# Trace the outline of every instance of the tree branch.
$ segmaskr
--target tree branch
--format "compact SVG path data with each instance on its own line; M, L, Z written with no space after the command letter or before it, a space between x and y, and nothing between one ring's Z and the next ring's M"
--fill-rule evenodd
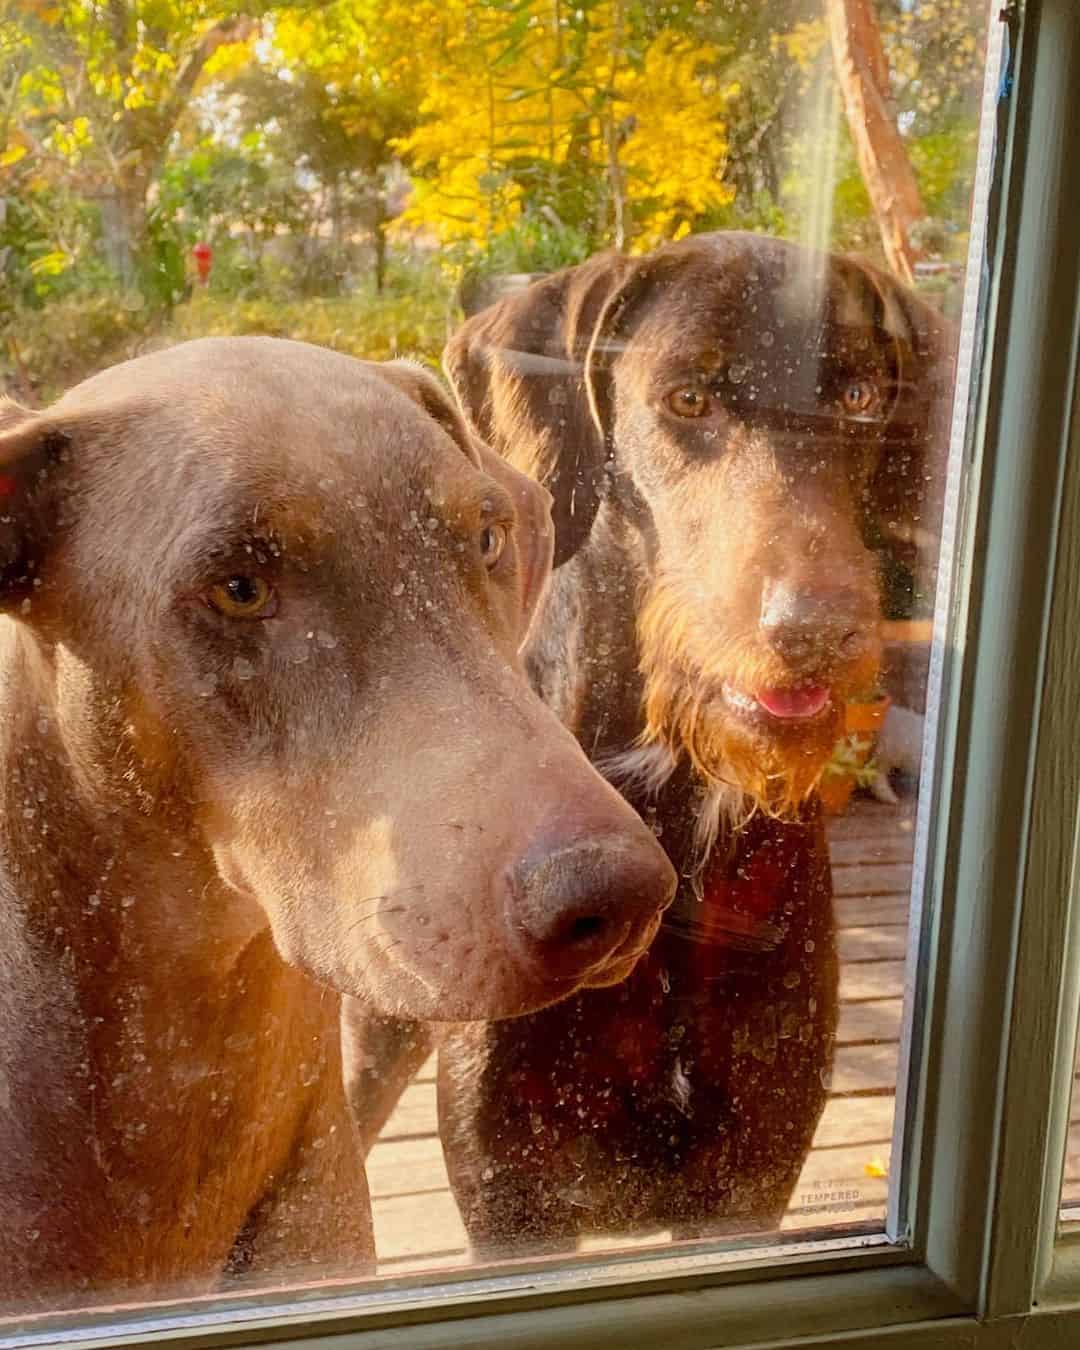
M208 61L221 46L246 40L257 27L257 21L247 15L236 15L220 21L205 32L197 45L179 71L172 95L162 110L162 123L167 129L166 134L171 133L191 98L195 87Z

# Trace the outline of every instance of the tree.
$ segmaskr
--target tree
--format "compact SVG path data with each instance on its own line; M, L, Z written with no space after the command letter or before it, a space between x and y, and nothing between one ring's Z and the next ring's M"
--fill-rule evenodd
M299 166L317 179L326 197L334 244L341 247L346 226L355 217L368 227L374 244L376 289L383 290L386 262L386 232L391 213L389 201L397 158L395 145L415 124L418 98L409 78L415 75L408 64L395 66L396 49L382 35L388 17L382 7L359 0L340 0L323 8L285 11L276 22L272 54L238 84L250 123L263 129L268 147L286 162Z
M732 189L723 181L727 149L725 113L737 87L722 77L726 53L671 26L666 7L620 0L588 0L570 7L557 0L508 0L504 3L455 0L457 22L426 89L418 127L400 146L415 175L415 196L403 222L435 233L445 242L481 243L488 251L528 213L580 230L590 245L646 245L693 228L703 214L730 201Z
M135 258L145 241L147 200L173 135L202 80L245 52L264 7L255 2L246 13L224 0L8 0L0 25L0 52L12 48L12 32L21 35L14 60L19 68L18 97L7 119L6 140L0 153L8 163L25 159L43 181L64 181L100 206L106 253L115 271L129 284L133 278Z

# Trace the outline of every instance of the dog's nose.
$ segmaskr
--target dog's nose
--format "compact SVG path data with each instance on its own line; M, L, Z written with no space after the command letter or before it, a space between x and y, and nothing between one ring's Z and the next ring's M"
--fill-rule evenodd
M512 928L527 963L546 979L573 979L638 953L652 941L660 915L674 897L677 879L669 860L644 825L639 836L592 836L555 849L534 846L514 871Z
M807 672L859 656L872 641L872 625L863 597L852 589L818 590L801 590L781 585L764 594L759 628L764 639L793 671Z

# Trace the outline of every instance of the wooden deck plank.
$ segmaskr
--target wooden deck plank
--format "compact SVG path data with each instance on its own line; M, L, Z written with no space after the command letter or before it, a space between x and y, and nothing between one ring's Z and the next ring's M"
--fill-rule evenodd
M892 835L900 838L915 837L915 816L913 810L886 806L860 799L846 814L829 822L829 842L844 840L867 840L872 843Z
M886 1145L891 1138L894 1116L894 1099L890 1094L876 1097L833 1097L827 1102L814 1137L813 1150L838 1148L869 1143Z
M372 1148L367 1161L367 1170L370 1192L373 1200L399 1195L423 1193L446 1188L448 1184L442 1150L433 1119L431 1133L411 1139L381 1138Z
M838 935L838 953L842 962L886 961L903 961L906 954L908 932L906 927L862 925L841 931Z
M877 864L911 864L915 838L913 834L872 836L866 837L848 837L830 838L830 858L834 870L852 865Z
M812 1151L802 1172L793 1200L794 1204L804 1203L802 1196L806 1191L834 1188L857 1188L862 1192L861 1199L870 1191L882 1198L885 1179L879 1173L888 1171L890 1152L889 1142L868 1142L864 1144Z
M854 896L838 898L834 902L834 910L837 926L840 931L869 924L878 924L892 926L907 926L910 907L909 897L905 895L884 897L868 896Z
M834 1094L863 1093L890 1093L895 1091L899 1048L897 1042L837 1048L830 1087Z
M398 1196L372 1202L377 1254L381 1261L420 1257L427 1253L465 1252L468 1242L453 1197L448 1188L435 1193Z
M398 1103L379 1136L379 1142L432 1134L436 1128L436 1091L434 1083L428 1082L424 1083L412 1082L404 1091Z
M864 895L909 895L912 877L912 866L906 863L890 863L886 864L865 864L837 869L834 873L834 889L837 896Z
M903 991L904 961L881 961L849 964L840 968L840 1002L856 1000L888 998L901 995Z
M841 1004L838 1028L838 1045L871 1041L899 1041L903 1011L903 1000L899 996L891 998L857 1003Z

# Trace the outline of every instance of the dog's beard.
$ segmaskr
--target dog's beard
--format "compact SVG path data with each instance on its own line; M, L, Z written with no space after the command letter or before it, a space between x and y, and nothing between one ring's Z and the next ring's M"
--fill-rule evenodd
M757 810L777 819L793 819L816 786L842 730L841 711L836 708L814 720L812 725L780 726L772 733L749 725L724 706L721 692L724 682L691 667L653 666L646 669L645 722L640 745L662 745L675 763L686 757L708 792L722 796L729 816L736 822Z
M654 797L682 762L688 761L702 789L702 805L695 822L694 855L700 865L708 858L722 830L734 831L758 811L778 819L794 820L817 785L843 729L842 698L874 681L878 657L873 653L830 685L835 699L830 710L811 721L753 725L725 704L724 687L745 691L791 683L791 675L772 654L762 650L754 634L705 634L706 626L677 586L657 581L643 605L638 624L640 665L644 680L644 727L634 746L598 766L618 787Z

